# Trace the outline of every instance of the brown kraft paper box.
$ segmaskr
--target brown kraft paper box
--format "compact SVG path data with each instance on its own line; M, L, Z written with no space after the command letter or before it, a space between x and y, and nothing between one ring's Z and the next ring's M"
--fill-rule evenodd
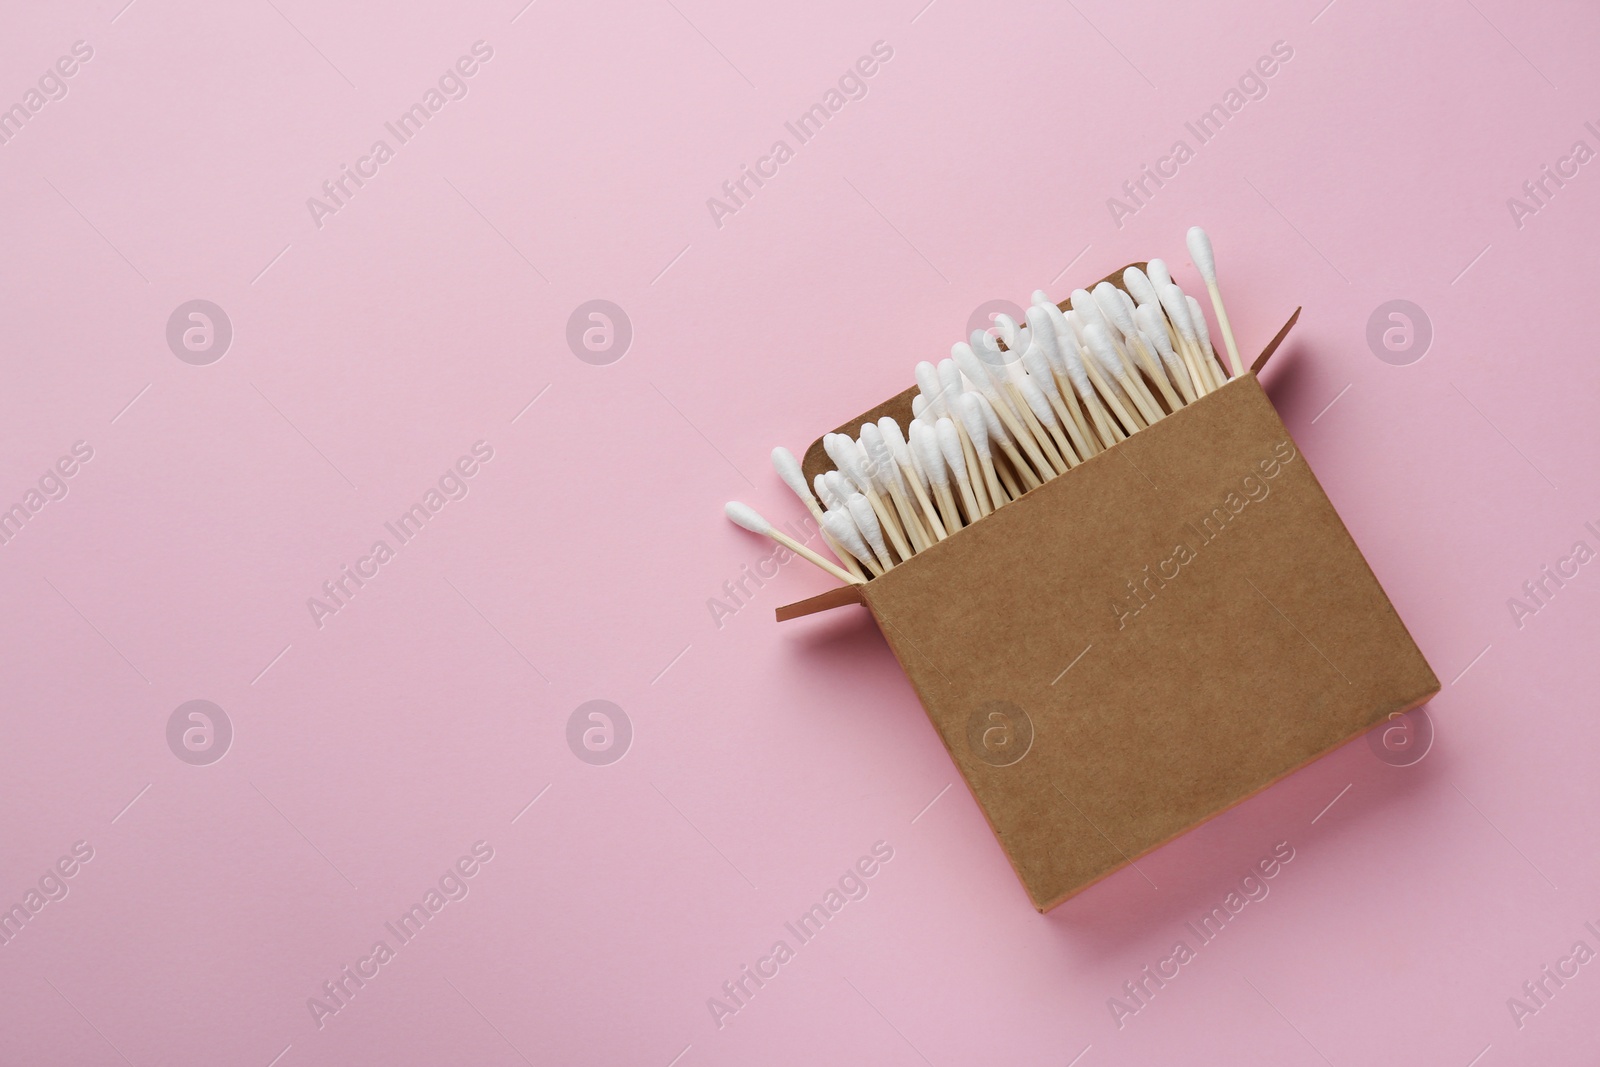
M1358 735L1438 693L1438 682L1254 376L1294 324L1292 317L1247 373L861 586L844 587L778 610L779 621L846 604L863 603L873 615L1036 908L1043 912ZM862 423L889 413L906 425L914 388L838 428L853 435ZM807 480L831 466L818 439L803 461Z

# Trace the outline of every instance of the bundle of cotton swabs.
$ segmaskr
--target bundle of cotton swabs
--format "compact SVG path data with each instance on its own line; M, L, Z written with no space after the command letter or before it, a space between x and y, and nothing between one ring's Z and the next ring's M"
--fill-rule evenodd
M1123 289L1103 281L1092 291L1074 290L1065 312L1039 289L1022 323L998 314L999 340L979 329L936 366L924 361L915 368L914 416L905 430L890 416L861 425L858 437L831 433L822 442L835 467L807 485L799 462L787 448L775 448L771 457L778 474L810 510L841 566L787 536L747 505L730 501L725 510L732 522L778 542L846 583L862 583L885 572L1033 489L1244 373L1218 285L1211 243L1204 230L1193 226L1186 235L1189 252L1206 286L1226 347L1228 371L1215 351L1200 302L1182 291L1159 258L1123 272Z

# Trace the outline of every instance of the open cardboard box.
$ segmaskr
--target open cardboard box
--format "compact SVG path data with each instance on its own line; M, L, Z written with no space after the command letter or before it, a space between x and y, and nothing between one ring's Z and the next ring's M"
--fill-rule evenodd
M864 604L875 618L1036 908L1043 912L1378 724L1431 698L1441 687L1255 377L1298 318L1298 310L1245 374L863 585L848 586L778 609L778 621L848 604ZM886 414L908 424L913 388L837 428L848 434ZM802 462L807 480L832 467L818 439Z

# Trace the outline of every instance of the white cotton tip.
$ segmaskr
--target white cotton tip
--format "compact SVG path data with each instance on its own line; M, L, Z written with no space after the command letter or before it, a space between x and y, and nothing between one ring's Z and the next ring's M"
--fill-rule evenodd
M1019 327L1016 321L1006 313L997 313L993 318L999 330L1000 339L1004 341L1008 349L1015 349L1019 343Z
M960 437L952 420L948 418L941 418L935 428L935 438L944 461L950 470L954 472L958 482L966 482L968 478Z
M841 434L846 439L838 452L839 461L838 472L846 477L859 493L865 493L872 485L872 481L867 475L866 467L862 466L861 455L856 449L856 442Z
M1173 326L1185 341L1197 342L1197 334L1190 317L1186 298L1179 287L1170 283L1164 286L1157 286L1162 306Z
M1144 271L1135 266L1124 271L1123 278L1124 286L1140 306L1158 303L1158 297L1151 281Z
M1026 377L1035 379L1039 388L1047 393L1055 390L1053 374L1050 363L1040 345L1031 342L1024 352L1022 358L1023 365L1027 373Z
M1207 321L1202 307L1193 295L1186 297L1186 303L1190 316L1191 322L1198 338L1203 352L1209 354L1214 352L1211 343Z
M1055 342L1054 346L1046 346L1045 353L1055 371L1062 376L1067 374L1065 353L1069 345L1076 346L1076 338L1063 312L1055 304L1044 307L1051 326Z
M1155 287L1158 294L1163 286L1172 284L1171 273L1164 261L1158 258L1149 260L1146 265L1145 272L1151 282Z
M1215 258L1210 238L1204 229L1198 226L1193 226L1187 231L1186 243L1192 259L1197 269L1208 286L1216 284Z
M825 452L837 468L842 468L843 464L839 457L841 453L840 439L848 440L847 436L831 432L824 435L822 439Z
M834 540L848 552L862 562L872 562L873 558L869 549L847 510L841 504L839 508L831 509L823 515L823 527Z
M982 358L978 356L970 345L959 342L952 347L952 357L957 367L979 392L993 400L995 393L995 384L990 372L990 367Z
M1159 306L1146 304L1139 307L1135 314L1136 321L1148 347L1159 354L1164 361L1176 357L1166 327L1166 321Z
M921 394L936 411L942 411L944 405L940 397L941 387L937 369L933 363L921 360L914 369L915 380Z
M949 484L949 471L940 452L935 431L926 427L913 427L911 443L912 450L916 454L924 472L935 487L947 488Z
M771 524L752 508L747 505L737 501L730 501L725 506L725 513L730 520L745 529L758 534L767 535L771 533L772 528Z
M1136 328L1133 322L1131 312L1123 301L1126 297L1122 290L1109 282L1102 282L1096 286L1093 295L1097 306L1106 320L1114 325L1124 337L1131 336Z
M868 500L862 494L855 494L846 499L846 507L854 524L874 551L885 558L889 557L882 529L875 512Z
M869 470L879 488L886 490L900 482L899 473L889 447L876 423L869 422L862 424L860 430L860 445L867 455L869 463Z
M924 492L931 491L932 483L917 450L908 443L908 452L910 456L910 466L914 475ZM931 429L924 424L919 422L913 425L922 425L926 429ZM917 435L913 432L913 437Z
M842 506L842 498L834 489L824 473L820 473L813 479L813 486L817 499L821 501L824 507L830 509Z
M883 476L872 456L861 441L854 441L854 448L861 470L869 485L877 488L880 484Z
M974 331L971 338L971 347L987 367L991 368L990 375L1002 373L1002 370L1013 358L1009 352L1000 350L996 337L983 331Z
M1109 332L1101 323L1090 323L1085 330L1089 352L1113 380L1125 373L1115 349Z
M1138 305L1128 292L1121 288L1113 287L1116 297L1126 311L1130 319Z
M953 414L955 405L960 395L965 392L961 372L953 360L947 358L938 364L938 374L944 401L944 414Z
M919 392L912 400L912 407L913 419L918 422L931 422L934 416L933 408L927 396Z
M809 502L813 499L810 490L806 484L801 464L791 451L781 445L773 449L771 456L773 466L776 472L789 488L804 502Z
M1063 318L1066 323L1073 340L1080 349L1085 345L1084 336L1084 327L1087 321L1084 317L1080 316L1074 311L1063 312ZM1063 341L1063 352L1065 353L1067 347Z
M958 398L957 413L978 456L985 461L992 459L988 428L981 396L971 393L966 393Z
M1038 347L1050 366L1054 366L1060 361L1059 343L1054 322L1049 310L1055 305L1047 304L1031 306L1027 313L1028 335L1032 344ZM1026 367L1026 357L1027 345L1024 349L1024 364Z
M1076 343L1062 347L1068 377L1077 393L1086 400L1093 395L1093 388L1083 361L1083 349Z
M878 423L878 428L883 439L890 451L897 464L910 465L909 449L902 431L895 419L889 416L883 416Z
M838 502L836 506L842 506L845 499L850 495L859 490L840 472L836 470L826 473L827 483L833 495Z
M1000 443L1012 444L1014 439L988 399L981 394L966 394L973 397L978 401L982 417L990 438L993 442Z
M1047 427L1059 427L1059 422L1047 399L1036 383L1029 376L1023 378L1019 384L1019 389L1025 401L1041 423Z
M1141 335L1150 349L1158 353L1158 357L1173 385L1177 386L1182 393L1186 387L1192 388L1192 383L1186 364L1172 347L1164 329L1158 335L1141 329Z
M1083 289L1078 289L1073 291L1071 298L1071 305L1078 321L1085 327L1091 323L1104 321L1104 317L1091 293Z
M859 491L865 491L870 485L870 481L863 466L855 441L846 434L834 435L835 447L829 454L834 460L839 471Z
M1033 292L1031 299L1034 306L1053 305L1054 303L1043 289L1038 289Z

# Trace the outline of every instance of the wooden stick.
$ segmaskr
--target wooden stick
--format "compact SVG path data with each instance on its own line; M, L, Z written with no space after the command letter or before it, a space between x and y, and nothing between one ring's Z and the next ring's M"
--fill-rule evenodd
M1154 396L1145 385L1139 372L1125 348L1108 330L1107 336L1114 359L1107 369L1120 368L1120 373L1115 373L1116 378L1139 411L1146 424L1153 424L1163 418L1164 414Z
M936 425L936 440L943 458L957 484L966 519L969 525L988 514L979 504L974 490L961 435L952 419L947 416L939 419Z
M914 554L896 515L889 505L869 482L866 498L877 516L881 529L887 536L889 544L902 560L908 559Z
M994 472L1012 500L1020 498L1025 491L1017 482L1015 477L1011 472L1008 459L1006 463L994 463Z
M1167 339L1169 326L1159 305L1140 305L1135 317L1142 332L1155 347L1162 363L1166 368L1172 381L1176 384L1185 404L1194 402L1198 396L1190 380L1187 366Z
M963 420L953 412L951 416L962 448L964 462L980 514L985 516L991 513L996 505L991 502L982 473L982 467L972 440Z
M999 442L1002 451L1027 489L1036 488L1044 483L1036 474L1032 467L1028 464L1010 441L1002 438ZM1007 486L1014 498L1021 495L1014 486Z
M1207 287L1214 310L1223 333L1233 377L1243 375L1243 366L1218 286L1214 253L1209 236L1203 228L1196 226L1188 230L1187 243L1191 256Z
M1082 462L1063 433L1055 411L1050 405L1043 391L1032 375L1025 376L1017 388L1036 420L1048 433L1069 470ZM1053 378L1048 384L1053 385Z
M1175 411L1184 405L1174 390L1157 355L1150 350L1136 329L1130 340L1147 374L1156 384L1169 411Z
M1074 392L1080 394L1098 433L1101 449L1107 448L1127 435L1119 435L1113 431L1114 424L1101 402L1094 383L1088 373L1089 354L1075 348L1069 358L1069 366Z
M864 497L859 495L850 497L846 502L847 508L852 520L867 542L883 571L891 570L894 565L883 536L883 531L876 515L876 511Z
M1082 441L1080 453L1086 459L1102 450L1104 446L1100 443L1095 429L1090 418L1086 416L1069 376L1056 373L1055 378L1058 391L1070 412L1073 423L1078 431Z
M900 515L915 552L922 552L933 543L933 539L924 526L914 506L906 496L900 481L898 479L890 481L890 490L891 500Z
M772 450L771 458L776 472L808 509L817 523L825 543L842 564L860 579L865 577L859 565L852 556L839 545L823 527L822 512L810 487L806 484L800 463L786 447L778 446Z
M946 525L949 530L954 531L962 528L964 524L960 516L957 504L951 493L947 482L944 486L935 485L935 493L946 516Z
M825 522L837 540L856 556L874 577L880 576L885 572L852 520L848 509L842 507L825 513Z
M1189 295L1186 300L1197 338L1196 345L1198 351L1207 358L1207 368L1212 374L1218 388L1229 380L1227 370L1213 347L1203 313L1198 301Z
M916 471L903 465L902 469L908 482L911 486L917 502L922 511L922 517L927 523L930 531L937 540L941 541L947 538L948 534L942 523L940 515Z
M862 584L863 580L847 571L780 531L751 508L737 501L733 501L725 505L725 512L730 519L745 529L766 536L827 572L849 584Z
M1125 429L1124 436L1130 435L1143 427L1143 423L1132 416L1120 401L1115 390L1109 385L1096 366L1097 360L1092 357L1084 361L1084 366L1095 387Z
M1047 469L1054 475L1059 475L1069 469L1067 464L1034 414L1014 382L1008 380L1004 383L1007 396L1014 408L1021 416L1026 428L1027 438L1036 441L1048 464L1048 468L1041 468L1041 474Z
M798 555L844 581L854 584L861 584L864 580L849 573L799 542L778 530L773 529L767 534L771 539Z

